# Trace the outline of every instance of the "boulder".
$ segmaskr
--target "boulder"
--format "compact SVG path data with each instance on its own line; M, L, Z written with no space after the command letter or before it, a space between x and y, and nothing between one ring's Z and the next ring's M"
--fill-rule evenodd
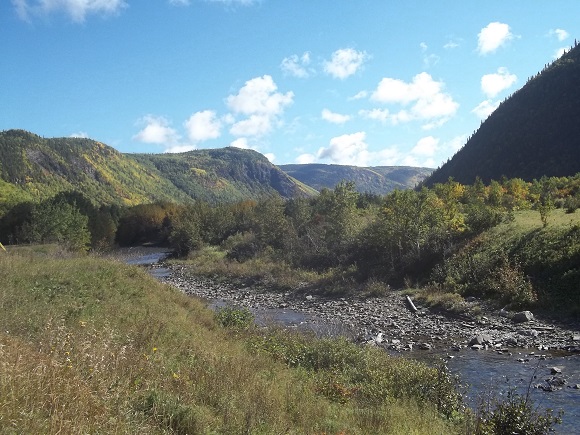
M534 317L533 313L529 311L522 311L517 313L513 316L512 320L517 323L522 323L531 321L535 318Z
M493 344L493 340L492 340L491 336L490 336L486 334L481 334L476 336L475 336L470 340L469 344L470 346L477 345L484 345L488 344L489 345Z

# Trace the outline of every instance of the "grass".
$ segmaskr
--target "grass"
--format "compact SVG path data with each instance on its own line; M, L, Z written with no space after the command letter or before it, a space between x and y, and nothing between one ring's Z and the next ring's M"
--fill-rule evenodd
M499 306L507 305L513 309L534 309L548 315L556 315L560 318L580 319L580 213L567 213L561 209L556 209L548 216L548 225L544 228L537 211L524 211L516 212L512 221L503 223L489 230L468 243L434 270L433 277L435 285L428 288L423 298L435 300L448 298L448 302L453 302L449 293L461 296L475 296L493 301Z
M358 348L345 342L290 335L276 331L263 332L250 328L225 329L202 303L158 282L140 268L97 258L50 255L45 249L28 249L0 253L0 433L174 433L331 434L461 433L461 424L452 422L462 417L452 381L444 372L416 363L391 357L377 350Z

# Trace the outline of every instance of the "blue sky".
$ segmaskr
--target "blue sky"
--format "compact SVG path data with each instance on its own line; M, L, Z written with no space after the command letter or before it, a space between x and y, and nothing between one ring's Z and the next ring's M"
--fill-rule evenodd
M468 2L464 1L314 0L8 0L0 5L0 130L22 128L45 137L82 136L103 142L123 152L172 152L233 145L258 150L276 164L317 162L365 166L400 165L436 167L451 157L497 105L580 38L580 0Z

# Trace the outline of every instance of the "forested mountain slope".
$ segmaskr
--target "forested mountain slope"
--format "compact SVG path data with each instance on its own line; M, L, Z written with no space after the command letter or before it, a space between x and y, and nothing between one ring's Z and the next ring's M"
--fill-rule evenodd
M284 197L315 194L314 190L293 179L273 165L263 156L255 151L232 148L213 150L198 150L180 154L148 155L123 154L98 141L82 138L55 138L47 139L23 130L7 130L0 133L0 207L5 208L20 202L30 200L37 201L51 197L62 191L78 191L96 204L132 205L160 201L184 203L197 199L213 202L257 198L266 194L279 194Z
M357 191L363 193L367 192L382 195L394 190L413 188L431 173L433 169L400 166L359 167L346 165L306 164L278 165L284 171L298 180L318 190L325 188L332 189L342 181L354 181Z
M464 184L471 184L478 176L485 182L505 176L509 178L521 178L529 181L546 176L570 176L580 172L580 46L575 45L571 50L528 81L526 85L503 102L488 118L455 156L432 174L426 181L427 185L445 181L450 177Z

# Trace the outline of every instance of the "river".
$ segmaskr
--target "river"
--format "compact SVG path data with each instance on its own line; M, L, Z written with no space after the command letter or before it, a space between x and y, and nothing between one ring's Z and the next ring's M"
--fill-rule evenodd
M418 359L433 364L445 363L451 373L459 377L467 403L474 409L483 397L490 394L506 395L509 391L514 390L521 394L528 394L539 411L550 408L556 411L563 411L562 424L555 426L555 434L573 434L580 433L580 354L540 351L529 348L525 349L511 348L507 351L483 350L477 351L465 348L457 351L443 351L439 349L390 352L409 358ZM285 308L263 308L249 307L255 316L258 324L263 325L275 323L286 327L310 331L322 336L341 335L353 336L353 331L341 322L333 322L302 311ZM171 277L171 270L159 263L167 256L166 252L155 250L150 252L136 251L134 255L126 258L126 262L147 267L154 276L163 281ZM231 301L217 298L208 301L211 308L232 304Z

